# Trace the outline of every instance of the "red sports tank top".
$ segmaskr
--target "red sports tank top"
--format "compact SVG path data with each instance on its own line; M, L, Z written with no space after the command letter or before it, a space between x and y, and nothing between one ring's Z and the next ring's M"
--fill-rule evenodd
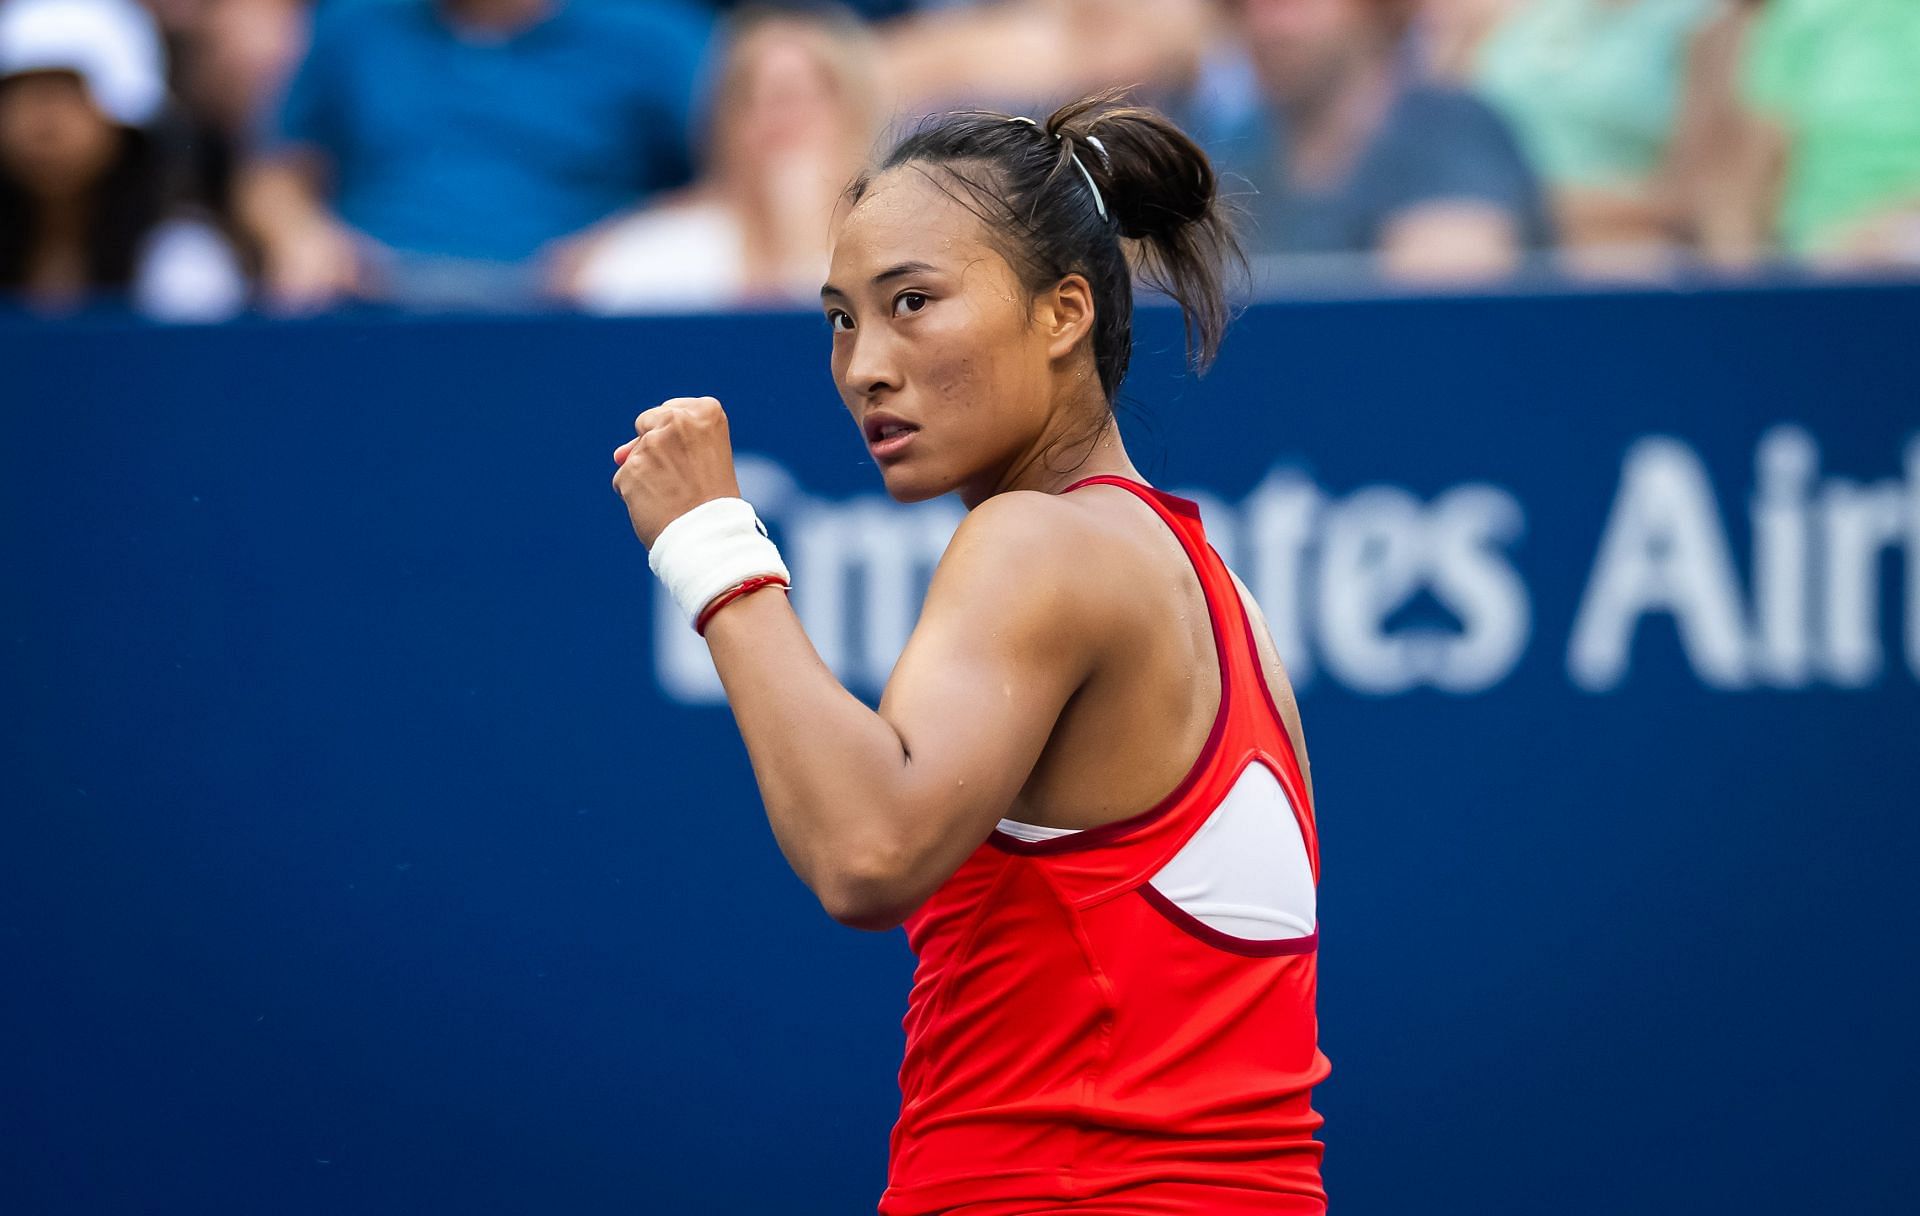
M1317 917L1288 937L1240 937L1186 910L1168 876L1204 852L1189 848L1230 803L1272 841L1283 830L1299 865L1299 884L1318 886L1317 833L1296 758L1259 661L1252 626L1230 573L1207 541L1195 503L1124 478L1100 475L1074 483L1120 485L1145 501L1176 533L1203 587L1221 671L1220 705L1210 735L1185 779L1158 804L1126 819L1054 839L1026 841L997 830L904 924L918 960L906 1015L901 1112L891 1135L888 1185L878 1207L881 1216L1011 1216L1067 1208L1082 1216L1322 1214L1326 1206L1311 1089L1331 1072L1317 1041Z

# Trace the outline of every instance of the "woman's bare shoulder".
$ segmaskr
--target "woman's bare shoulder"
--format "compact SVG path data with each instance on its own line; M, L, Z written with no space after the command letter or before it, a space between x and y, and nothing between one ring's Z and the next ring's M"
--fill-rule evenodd
M930 604L949 596L988 597L1000 616L1029 617L1042 629L1094 632L1111 613L1112 581L1120 575L1124 560L1110 521L1072 496L1021 490L1000 493L974 507L961 521L936 568L928 598Z
M972 508L959 524L941 559L941 567L988 558L1028 574L1040 573L1070 555L1076 545L1084 542L1085 519L1059 496L1036 491L1010 491L999 493Z

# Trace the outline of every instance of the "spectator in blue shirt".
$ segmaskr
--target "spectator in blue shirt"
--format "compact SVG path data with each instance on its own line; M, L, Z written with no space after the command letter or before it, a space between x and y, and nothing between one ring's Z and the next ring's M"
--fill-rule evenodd
M1527 251L1549 244L1552 235L1542 190L1509 128L1488 106L1465 92L1424 80L1402 51L1410 4L1404 0L1234 0L1229 4L1245 48L1244 86L1237 95L1216 77L1203 92L1207 107L1191 121L1229 178L1240 177L1257 192L1238 198L1251 215L1245 243L1256 254L1365 254L1382 273L1405 279L1456 280L1492 278L1516 270Z
M239 209L262 243L267 295L281 306L304 311L351 296L423 307L519 307L537 298L543 256L555 243L690 177L690 137L710 30L710 16L669 0L335 0L317 18L311 48L262 134L259 150L240 188Z

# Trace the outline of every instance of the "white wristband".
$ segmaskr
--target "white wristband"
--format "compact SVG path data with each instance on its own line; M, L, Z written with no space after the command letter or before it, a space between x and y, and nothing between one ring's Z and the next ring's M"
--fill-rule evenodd
M649 567L663 582L691 626L705 606L723 592L748 579L773 574L790 583L789 571L750 504L740 497L726 497L706 501L672 520L660 533L648 553Z

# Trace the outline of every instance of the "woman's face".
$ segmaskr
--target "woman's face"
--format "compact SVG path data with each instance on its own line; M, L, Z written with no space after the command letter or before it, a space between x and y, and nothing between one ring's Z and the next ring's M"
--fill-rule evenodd
M1045 327L1030 324L1031 303L1012 266L986 240L981 221L911 164L881 174L839 223L822 303L833 332L831 365L837 387L893 498L903 502L920 501L958 490L969 508L994 493L1009 470L1033 455L1042 439L1052 405L1051 356Z
M36 196L52 199L68 198L84 192L113 164L119 131L94 103L79 76L65 72L33 72L0 82L0 165Z
M738 53L748 58L739 103L729 114L736 127L737 150L749 164L757 157L776 156L797 147L807 147L837 140L847 124L834 83L815 50L801 37L774 26Z
M1362 48L1370 46L1382 6L1379 0L1241 0L1232 7L1240 16L1242 34L1265 87L1282 101L1307 101L1324 95Z

